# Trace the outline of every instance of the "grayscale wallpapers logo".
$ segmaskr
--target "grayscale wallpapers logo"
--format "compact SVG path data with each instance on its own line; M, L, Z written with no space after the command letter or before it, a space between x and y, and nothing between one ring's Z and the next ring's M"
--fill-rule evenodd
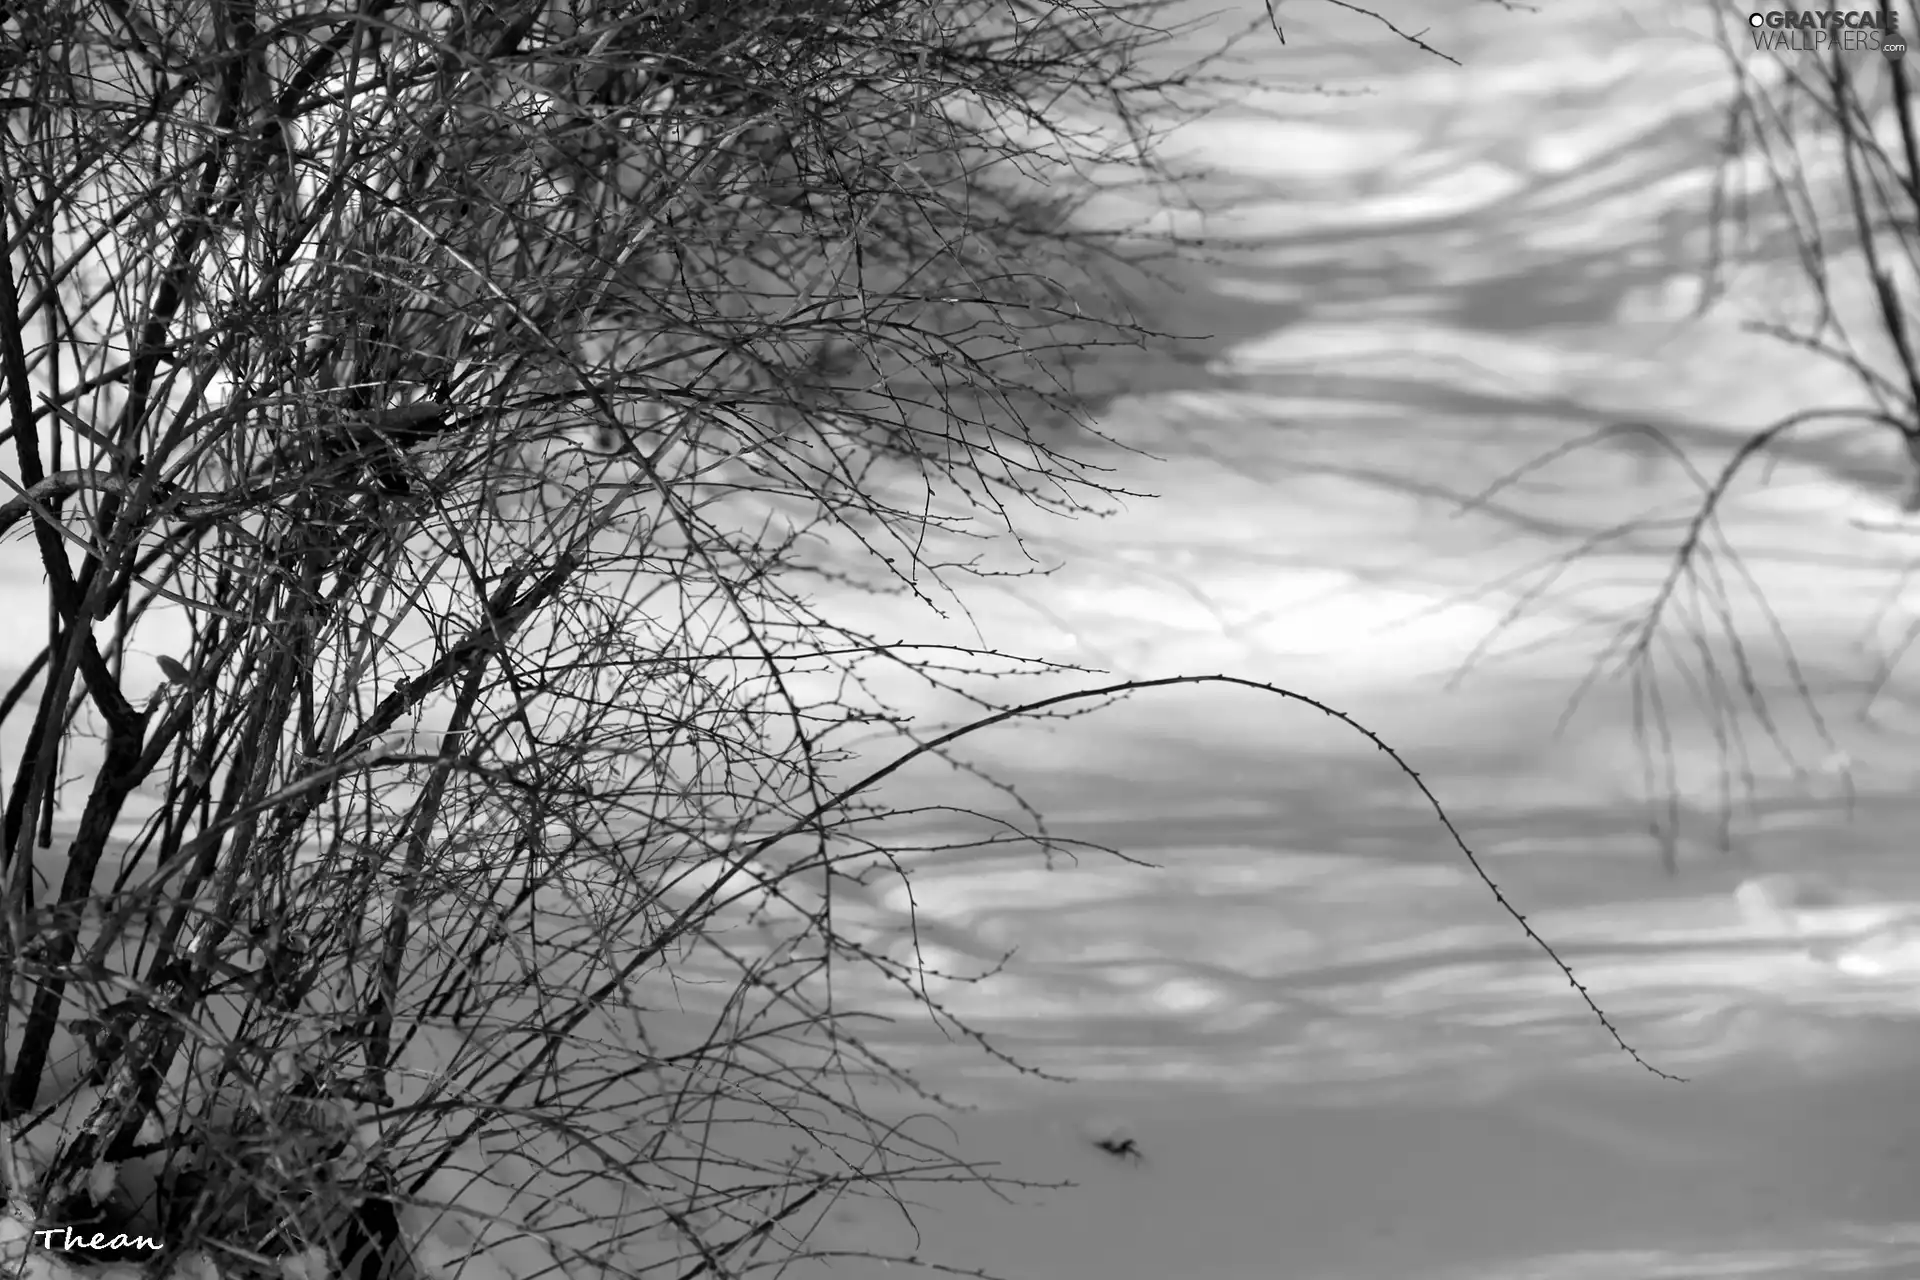
M1880 52L1892 61L1903 57L1907 47L1897 11L1891 7L1857 10L1834 9L1807 11L1780 9L1753 12L1748 16L1756 51L1793 52Z

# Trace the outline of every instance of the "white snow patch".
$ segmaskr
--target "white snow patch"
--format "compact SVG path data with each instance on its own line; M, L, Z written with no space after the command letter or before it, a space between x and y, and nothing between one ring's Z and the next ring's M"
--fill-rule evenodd
M1841 973L1861 978L1896 978L1911 981L1920 977L1920 916L1908 915L1872 929L1833 948L1816 951L1815 957L1828 962ZM1920 986L1916 986L1914 993L1916 1008L1920 1010Z
M1422 141L1418 133L1408 130L1375 130L1357 136L1350 124L1301 120L1249 119L1221 115L1209 121L1205 128L1184 129L1175 135L1174 149L1215 168L1237 174L1306 181L1344 175L1379 165L1416 150Z

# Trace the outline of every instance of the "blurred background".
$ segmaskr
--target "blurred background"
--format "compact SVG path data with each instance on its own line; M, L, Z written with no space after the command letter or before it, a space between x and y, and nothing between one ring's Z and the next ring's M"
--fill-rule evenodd
M985 1204L924 1219L926 1249L1036 1277L1895 1276L1915 1273L1916 1074L1913 815L1912 536L1900 514L1912 473L1900 431L1848 415L1879 402L1872 380L1783 336L1836 326L1866 367L1899 370L1845 206L1821 203L1838 157L1811 114L1770 116L1755 103L1829 73L1749 47L1745 10L1637 3L1320 5L1290 0L1235 55L1215 113L1168 139L1191 210L1167 214L1120 190L1103 207L1183 237L1133 279L1142 322L1196 340L1082 369L1115 483L1138 493L1102 520L1036 526L1024 552L1054 573L968 598L950 633L1140 678L1218 671L1284 686L1353 716L1398 750L1449 813L1477 868L1375 743L1311 707L1234 688L1157 690L1073 723L983 736L973 748L1047 814L1056 835L1101 842L1150 866L1089 854L1068 873L1009 848L957 850L916 870L913 895L924 954L960 976L940 993L1012 1055L1081 1082L1073 1087L960 1068L930 1032L927 1072L987 1109L968 1134L982 1156L1084 1182L1030 1210ZM1481 880L1482 871L1564 960L1614 1025L1606 1028ZM1878 52L1848 64L1854 89L1884 106L1906 93ZM1121 1169L1084 1140L1120 1124L1147 1163ZM1267 17L1252 6L1214 14L1188 47ZM1808 275L1809 232L1834 256Z

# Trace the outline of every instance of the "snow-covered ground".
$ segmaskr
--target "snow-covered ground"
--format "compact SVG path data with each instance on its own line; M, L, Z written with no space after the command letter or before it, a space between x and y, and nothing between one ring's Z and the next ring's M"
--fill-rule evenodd
M1015 1175L1080 1183L1012 1207L982 1195L928 1196L916 1239L878 1213L832 1224L845 1239L1036 1280L1533 1280L1920 1275L1920 984L1920 948L1881 926L1920 906L1911 674L1875 685L1914 620L1904 585L1913 545L1851 522L1899 483L1891 451L1869 438L1810 436L1724 508L1714 570L1682 583L1648 668L1665 700L1649 780L1627 677L1599 682L1564 726L1566 704L1659 589L1698 486L1681 465L1622 430L1473 501L1522 463L1614 424L1657 426L1709 475L1742 434L1798 407L1855 402L1844 381L1738 327L1788 295L1787 277L1742 276L1722 310L1691 316L1724 63L1696 19L1672 6L1587 2L1530 13L1455 4L1382 10L1463 58L1464 70L1418 59L1360 17L1283 4L1289 42L1248 67L1244 102L1176 143L1217 170L1209 230L1241 241L1163 300L1162 324L1215 336L1204 360L1141 371L1105 415L1108 430L1169 460L1121 468L1121 481L1159 493L1098 526L1041 531L1067 568L975 608L989 639L1140 676L1216 670L1282 683L1353 714L1405 751L1518 909L1559 949L1629 1043L1677 1084L1635 1066L1482 885L1412 788L1370 745L1307 709L1230 690L1160 692L1078 724L983 739L977 753L1020 778L1063 835L1106 841L1158 868L1100 861L1050 872L1012 852L929 861L913 880L942 965L985 966L1017 947L1005 975L941 993L1007 1051L1078 1084L1016 1081L931 1034L909 1050L929 1076L982 1108L958 1123L965 1151ZM1829 878L1836 891L1778 911L1739 884L1782 871ZM1749 677L1779 719L1777 747L1739 707ZM1146 1160L1116 1161L1090 1142L1121 1124ZM1742 810L1722 823L1730 741ZM1643 803L1677 781L1688 801L1663 815ZM1291 92L1310 80L1370 93L1319 98Z
M1090 857L1050 872L1019 849L920 858L912 878L925 958L939 970L985 969L1015 949L1003 975L938 993L1006 1051L1077 1084L1018 1079L854 979L845 994L904 1016L881 1038L932 1082L979 1109L952 1119L962 1151L1018 1177L1079 1184L1005 1203L971 1190L922 1190L916 1238L890 1209L836 1210L820 1240L1037 1280L1600 1280L1920 1276L1920 985L1871 934L1920 904L1912 678L1875 682L1913 620L1902 590L1911 547L1848 517L1899 477L1873 440L1813 437L1725 508L1720 572L1683 583L1652 660L1666 702L1650 785L1627 680L1601 681L1564 725L1567 702L1659 588L1696 488L1685 469L1623 431L1481 496L1522 463L1615 423L1656 425L1710 469L1741 434L1796 406L1853 399L1832 373L1739 331L1736 308L1767 296L1767 281L1744 279L1729 311L1689 318L1723 64L1671 5L1585 0L1533 13L1454 1L1382 10L1466 62L1460 69L1415 55L1366 19L1287 0L1287 41L1246 62L1239 105L1175 143L1212 169L1208 231L1238 240L1147 318L1210 338L1199 360L1130 368L1104 426L1166 461L1114 458L1122 483L1159 493L1098 524L1039 527L1033 545L1067 561L1060 574L973 598L973 619L992 645L1141 676L1217 670L1280 683L1351 713L1405 753L1512 902L1567 961L1633 1048L1680 1084L1637 1067L1487 890L1410 783L1370 744L1306 707L1221 688L1156 692L1088 720L982 735L975 754L1022 784L1064 836L1107 842L1154 867ZM1765 693L1783 748L1699 680L1712 672ZM842 920L898 937L905 892L881 890ZM1721 823L1727 734L1754 752L1733 765L1756 804ZM1798 904L1737 885L1788 872L1835 886ZM1688 795L1657 839L1645 799L1675 781ZM845 1261L797 1273L846 1280L903 1272ZM1117 1161L1091 1144L1124 1129L1145 1159ZM909 771L897 793L919 801L930 777ZM1367 94L1301 95L1308 83Z

